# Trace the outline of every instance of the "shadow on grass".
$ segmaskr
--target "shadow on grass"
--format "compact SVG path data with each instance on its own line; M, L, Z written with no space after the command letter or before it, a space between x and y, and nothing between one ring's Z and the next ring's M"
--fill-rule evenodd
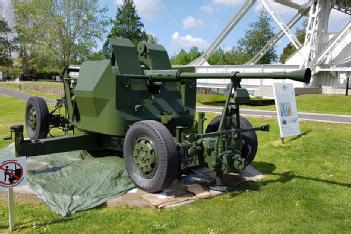
M312 130L308 130L304 132L297 136L290 139L286 141L286 143L296 140L302 137L303 136L307 135L308 133L312 132Z
M249 106L253 107L260 106L271 106L275 105L275 100L273 99L258 99L256 98L252 99L252 97L248 103L245 103L245 106ZM226 99L224 98L223 100L207 101L199 101L200 103L204 105L215 106L224 106ZM234 104L233 102L232 104Z
M297 175L293 172L289 171L281 173L275 173L276 166L272 163L258 162L253 162L253 166L264 174L278 176L278 178L276 179L264 180L259 182L249 181L240 184L233 189L231 196L236 196L242 193L240 192L253 191L260 191L261 187L272 183L287 183L294 179L299 179L303 180L319 182L328 184L333 185L341 186L347 188L351 188L351 184L328 180L316 178Z

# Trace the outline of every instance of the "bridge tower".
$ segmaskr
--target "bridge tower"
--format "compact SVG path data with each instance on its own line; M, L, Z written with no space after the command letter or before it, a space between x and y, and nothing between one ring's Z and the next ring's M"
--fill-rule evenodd
M297 13L286 23L281 19L279 15L270 5L271 1L265 0L249 0L244 2L243 6L238 12L230 21L201 57L190 63L196 66L199 72L213 71L243 71L247 72L270 71L286 71L309 67L313 70L313 78L312 86L304 87L296 83L297 93L302 92L344 92L344 87L346 83L346 77L350 76L351 68L351 17L345 27L335 34L330 34L328 30L329 20L332 8L346 14L351 15L351 0L307 0L301 4L293 0L273 0L275 2L297 10ZM270 15L280 28L280 31L249 61L245 64L237 66L209 66L206 61L209 57L246 14L256 3L261 5ZM278 41L285 36L288 38L297 51L284 65L280 64L268 65L255 65ZM264 91L265 86L271 86L271 82L256 80L255 84L251 82L245 84L253 90L252 94L260 96L272 96L272 91ZM306 34L304 43L299 42L291 28L300 21L303 17L307 17L308 21L306 29ZM206 83L210 81L203 80L198 83L198 87L217 88L221 88L226 86L227 80L220 81L216 84Z

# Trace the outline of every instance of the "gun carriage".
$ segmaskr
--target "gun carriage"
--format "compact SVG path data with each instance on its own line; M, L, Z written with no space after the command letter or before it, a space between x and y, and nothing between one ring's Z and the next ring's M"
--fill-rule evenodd
M51 113L42 97L32 97L27 101L25 119L27 132L30 139L24 139L23 125L12 126L11 133L15 133L16 155L32 156L76 150L109 150L120 151L124 158L126 170L137 187L149 192L157 192L166 188L184 172L192 168L205 166L213 169L218 179L214 183L215 188L220 188L223 173L242 170L254 160L258 147L256 131L269 131L269 125L253 127L249 121L240 115L240 105L250 102L248 91L240 86L241 80L262 78L273 79L289 79L309 83L311 75L310 69L291 72L265 73L210 73L202 74L196 73L193 67L172 68L167 52L162 46L140 42L136 49L129 40L112 38L110 42L113 50L112 58L108 60L84 62L80 67L66 67L63 74L64 96L59 100ZM231 79L227 91L225 104L221 115L211 120L205 130L205 116L204 112L198 112L196 117L196 81L203 78L210 79ZM52 128L61 128L66 134L62 136L47 137ZM58 111L64 107L64 115ZM67 134L76 130L76 134Z

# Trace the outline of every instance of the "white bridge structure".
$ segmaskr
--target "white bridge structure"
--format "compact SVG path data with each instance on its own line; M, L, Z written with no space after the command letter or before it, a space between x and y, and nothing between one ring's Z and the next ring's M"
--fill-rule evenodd
M305 0L305 3L300 4L292 0L246 0L242 7L204 53L197 59L190 64L197 66L195 70L199 73L218 72L218 73L235 71L244 72L261 72L290 71L309 67L312 71L313 77L311 84L307 86L299 82L289 81L283 81L294 83L295 90L297 94L304 93L345 93L346 83L347 77L351 78L351 16L343 29L336 33L329 33L328 28L330 14L332 9L351 15L351 0ZM261 5L267 11L280 28L280 31L249 61L243 65L208 65L207 60L212 53L219 47L222 42L246 14L256 3ZM277 42L281 40L285 35L297 50L284 64L255 65ZM258 96L271 97L273 96L272 88L273 80L266 80L258 79L256 80L243 80L242 85L249 89L252 95ZM281 18L277 12L269 4L275 2L297 10L297 13L286 24ZM219 91L225 89L229 81L224 79L222 80L208 80L204 79L198 81L198 87L209 88L215 91ZM304 17L308 17L305 40L302 45L292 31L292 27L298 23Z

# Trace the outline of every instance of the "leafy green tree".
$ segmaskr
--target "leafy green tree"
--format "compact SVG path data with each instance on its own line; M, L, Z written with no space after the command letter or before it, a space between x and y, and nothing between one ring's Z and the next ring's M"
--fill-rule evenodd
M208 60L209 64L214 65L236 65L245 63L249 58L248 59L248 55L245 54L240 51L235 47L234 47L229 51L225 51L221 48L217 49L209 58Z
M215 51L214 51L208 59L208 63L212 65L222 65L227 64L226 62L226 58L224 50L221 48L219 48Z
M6 75L10 77L12 75L14 79L15 77L15 70L13 57L18 48L17 45L17 39L8 24L5 20L0 20L0 67L1 65L3 71Z
M283 50L282 54L280 56L279 60L283 65L291 55L296 52L296 48L294 47L292 43L289 43ZM301 44L303 44L305 40L305 28L301 28L296 31L297 38Z
M0 20L0 66L2 66L9 67L13 65L12 55L16 47L15 48L14 40L9 36L13 33L7 22L3 20Z
M171 63L174 65L184 65L188 64L188 53L183 49L181 49L179 53L176 55L172 57L171 58Z
M79 63L87 59L96 45L97 40L102 39L105 33L105 28L108 22L104 16L106 8L100 8L98 0L33 0L29 1L17 0L12 0L12 4L14 11L14 17L16 24L15 28L18 35L20 48L19 55L24 66L31 67L35 67L39 70L59 70L65 65L75 63Z
M225 51L221 48L220 48L213 52L211 56L208 59L209 64L214 65L234 65L243 64L248 61L258 53L267 43L274 35L273 28L271 24L271 20L268 15L264 10L259 12L258 20L250 24L250 28L246 31L244 37L239 40L236 46L235 46L229 51ZM195 49L193 48L188 52L181 50L177 55L172 58L172 64L187 64L194 60L202 54L202 52L199 52L197 48ZM261 64L269 64L277 60L277 56L274 47L258 62Z
M148 41L147 39L148 43L154 44L158 44L158 39L155 35L149 34L148 37Z
M244 37L239 40L236 46L235 46L229 51L225 51L221 48L218 49L209 57L208 62L212 65L234 65L243 64L248 61L260 51L262 47L266 45L269 40L274 36L273 29L271 25L271 20L266 12L260 10L258 20L250 24L250 28L246 31ZM264 64L268 64L277 61L277 56L273 47L258 63Z
M124 0L123 4L118 7L115 18L112 22L111 20L112 28L108 36L109 37L117 37L129 39L136 46L139 41L147 41L150 43L157 44L157 38L152 35L148 35L144 30L144 25L141 20L138 14L133 0ZM106 40L103 46L103 51L106 57L110 57L112 52L111 44Z
M187 52L183 49L175 56L171 58L171 63L175 65L184 65L188 64L197 58L201 56L203 52L199 51L200 50L196 47L193 47Z
M248 60L257 54L267 43L274 35L273 28L271 24L271 20L269 16L265 11L261 10L258 16L258 20L250 24L250 28L246 31L243 38L239 39L237 49L236 51L244 55ZM261 59L258 63L261 64L269 64L273 62L277 61L277 55L273 46Z
M101 49L100 51L91 53L88 58L88 60L93 61L101 60L106 59L105 55Z

